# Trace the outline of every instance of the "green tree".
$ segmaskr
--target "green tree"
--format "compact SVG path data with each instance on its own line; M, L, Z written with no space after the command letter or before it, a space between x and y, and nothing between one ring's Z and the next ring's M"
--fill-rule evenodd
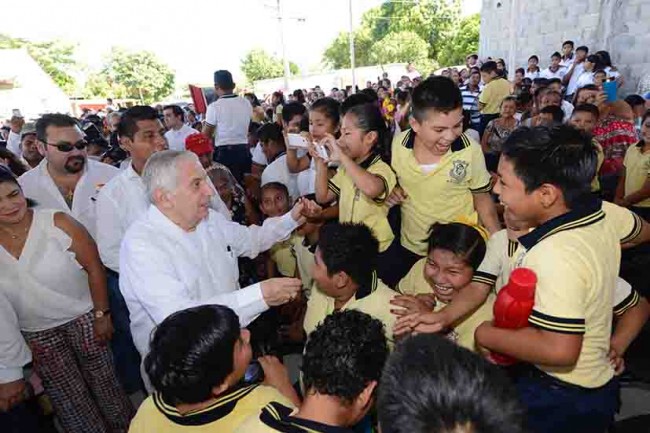
M351 68L349 42L349 32L340 32L334 41L328 46L323 55L323 62L334 69ZM371 55L371 48L374 42L371 36L369 29L362 27L354 32L355 54L355 66L367 66L372 64Z
M420 61L427 58L427 43L414 32L410 31L402 31L387 34L385 37L373 44L371 51L371 59L377 64L395 63L399 62Z
M149 51L131 52L121 48L113 47L104 68L97 76L91 76L91 80L86 85L86 94L94 96L109 96L106 92L116 95L140 100L145 103L151 103L159 100L171 94L174 89L175 76L172 70ZM108 86L101 83L103 79Z
M475 14L462 19L458 28L455 32L453 36L446 40L440 52L438 60L441 65L450 66L464 64L467 55L478 51L480 27L480 14Z
M36 42L32 42L25 39L17 38L13 38L4 34L0 34L0 49L15 49L24 48L63 91L70 95L74 93L76 82L75 78L69 73L79 68L74 58L75 45L63 42L59 40Z
M260 80L280 77L284 75L284 68L283 61L267 53L263 49L255 48L248 52L241 61L241 69L250 83ZM295 75L299 73L299 67L294 63L289 61L290 74Z

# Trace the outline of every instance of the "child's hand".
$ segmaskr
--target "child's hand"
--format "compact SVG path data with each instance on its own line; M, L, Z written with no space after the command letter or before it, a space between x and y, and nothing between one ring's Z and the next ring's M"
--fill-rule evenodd
M304 206L302 214L303 215L308 218L320 219L322 216L322 211L323 211L322 207L312 200L307 199L303 199Z
M390 304L401 308L391 309L391 313L399 317L402 317L410 314L427 313L432 311L430 304L420 299L416 296L406 295L401 295L394 298L390 301Z
M341 149L336 140L335 137L329 134L322 140L321 139L320 145L324 146L328 153L329 157L329 161L334 162L341 162L341 153L342 155Z
M296 223L300 226L306 222L306 219L303 213L305 207L304 200L302 198L298 200L294 206L291 211L291 216Z
M614 372L616 376L620 375L624 372L625 368L625 362L623 356L619 354L615 348L611 347L608 354L608 358L610 363L614 369Z
M407 199L408 197L407 193L399 186L395 186L395 187L390 193L386 201L389 207L396 206L394 205L399 205Z
M442 331L449 326L448 320L447 320L443 310L439 312L417 313L411 314L398 318L394 328L394 334L397 336L413 333L437 333Z
M308 147L309 145L308 149L309 155L313 158L316 163L317 167L320 167L327 168L327 163L328 161L324 159L323 158L318 151L317 147L316 149L316 144L310 141Z

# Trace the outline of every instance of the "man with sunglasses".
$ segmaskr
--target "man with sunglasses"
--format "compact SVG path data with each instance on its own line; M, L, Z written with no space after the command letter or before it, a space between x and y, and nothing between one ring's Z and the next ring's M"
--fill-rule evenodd
M36 201L39 206L64 211L82 223L94 239L96 232L96 200L99 189L120 172L117 168L87 158L85 135L80 128L76 119L63 114L45 114L36 123L36 134L39 152L45 157L39 165L21 176L18 180L26 196Z

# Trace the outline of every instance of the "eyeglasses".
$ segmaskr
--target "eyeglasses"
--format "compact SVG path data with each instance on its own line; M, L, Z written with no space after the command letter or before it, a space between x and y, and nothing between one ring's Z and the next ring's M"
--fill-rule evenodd
M58 150L62 152L67 153L71 151L75 148L79 150L83 150L88 146L88 142L84 140L81 140L73 144L74 143L70 143L64 142L53 144L55 143L49 143L45 142L45 144L55 147Z

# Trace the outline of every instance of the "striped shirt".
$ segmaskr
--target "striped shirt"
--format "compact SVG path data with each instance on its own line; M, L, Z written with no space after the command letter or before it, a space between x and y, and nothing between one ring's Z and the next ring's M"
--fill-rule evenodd
M464 86L460 88L462 96L463 102L463 111L468 111L470 114L470 120L472 124L477 125L479 124L481 118L478 106L478 99L480 94L480 90L478 89L475 91L470 90L468 86Z

